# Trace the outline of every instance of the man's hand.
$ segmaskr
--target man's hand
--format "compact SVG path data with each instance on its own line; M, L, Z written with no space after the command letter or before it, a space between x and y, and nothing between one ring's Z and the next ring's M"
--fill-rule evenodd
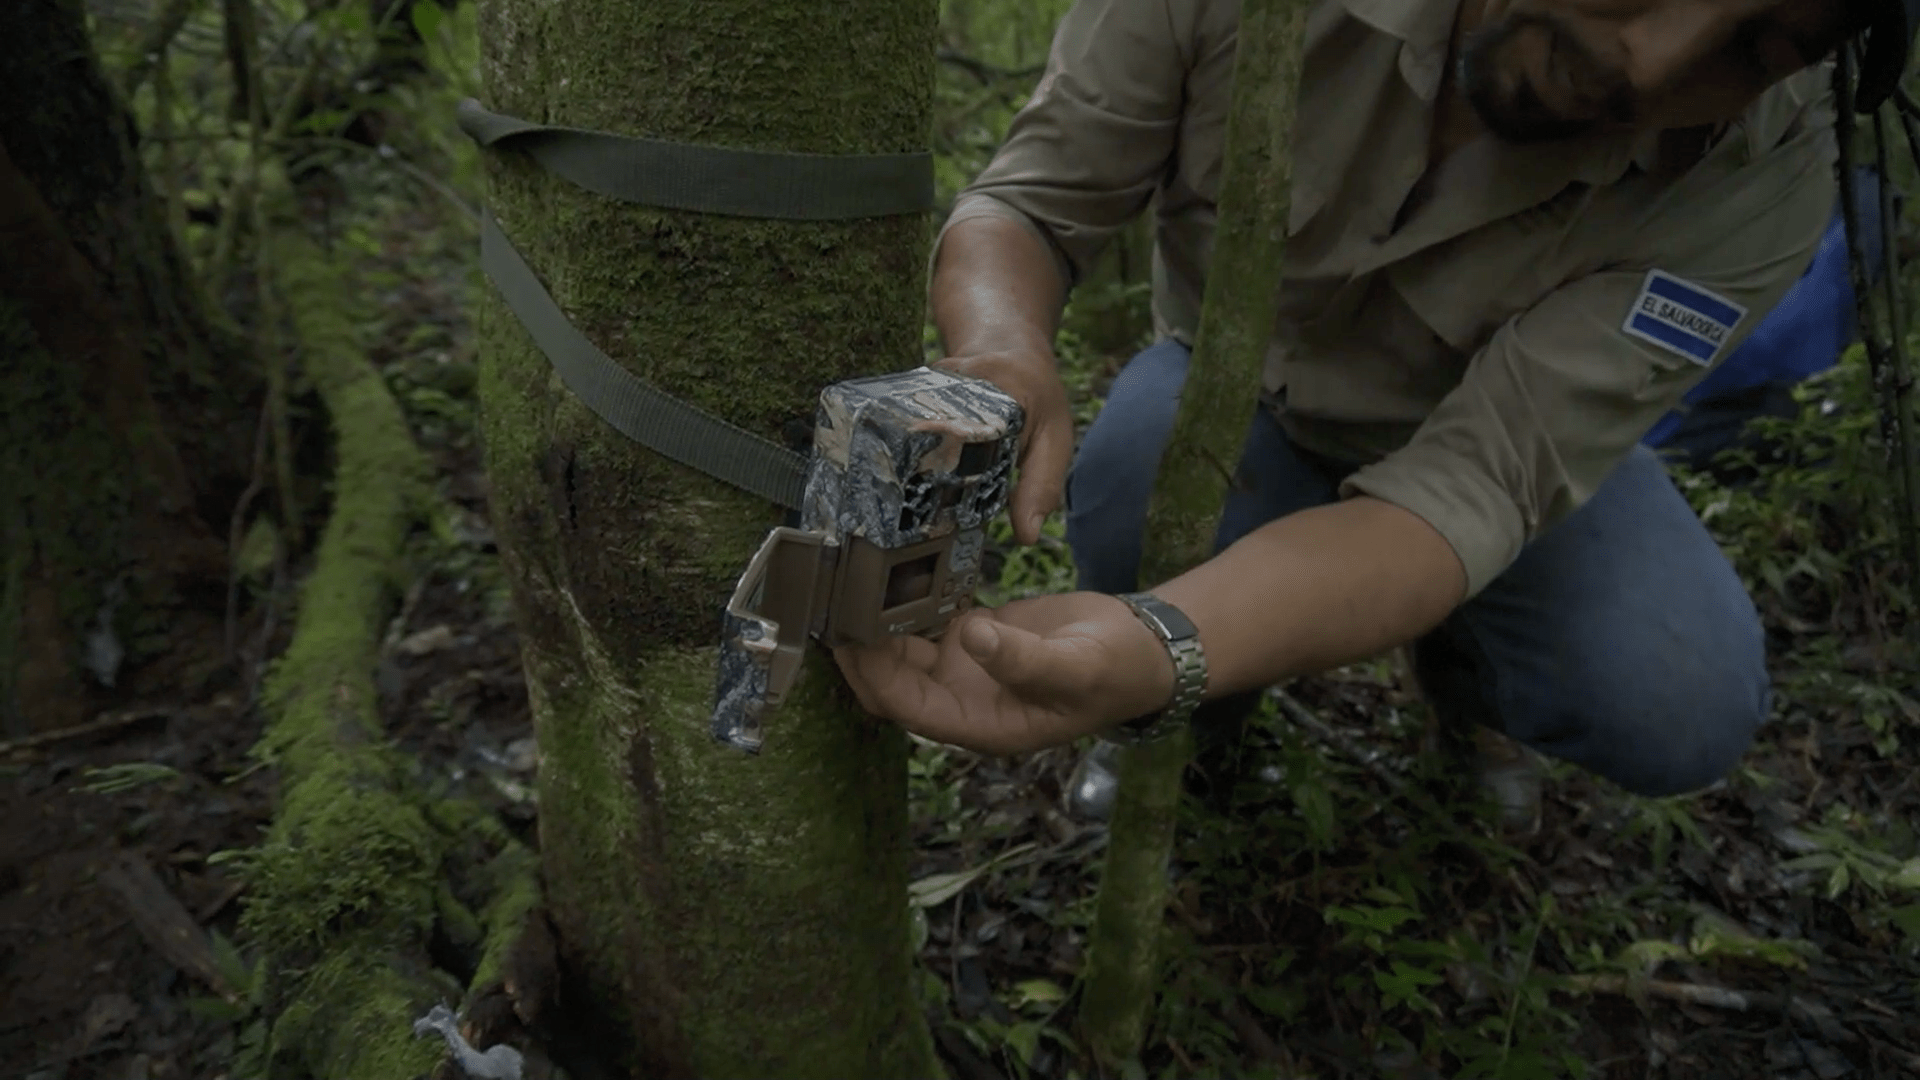
M1163 643L1118 599L1103 593L1076 592L1014 601L1000 608L977 610L956 621L938 643L914 636L891 637L870 645L835 648L835 660L866 710L927 738L992 754L1014 754L1055 746L1164 707L1172 695L1175 671Z
M1018 543L1037 543L1044 519L1059 507L1073 448L1073 422L1065 391L1052 356L1010 352L987 352L942 359L931 366L954 373L987 380L1015 399L1025 412L1020 440L1019 477L1009 505L1009 514Z
M1067 289L1049 248L1037 230L1000 215L960 220L946 230L936 257L930 292L932 313L949 356L931 366L955 373L988 380L1015 399L1025 412L1017 481L1009 509L1016 539L1024 545L1038 542L1042 521L1059 506L1073 447L1072 417L1051 348Z

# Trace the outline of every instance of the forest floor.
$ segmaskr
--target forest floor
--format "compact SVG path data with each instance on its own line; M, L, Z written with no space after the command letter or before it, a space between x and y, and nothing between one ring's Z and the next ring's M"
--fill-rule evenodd
M1224 805L1186 806L1169 917L1166 982L1145 1064L1147 1075L1370 1077L1482 1076L1814 1080L1920 1077L1920 863L1914 862L1920 793L1910 747L1920 736L1912 676L1862 638L1831 678L1901 686L1879 730L1828 701L1815 707L1784 692L1754 751L1727 782L1684 800L1638 800L1568 768L1552 772L1541 830L1518 841L1501 839L1422 745L1422 708L1386 663L1360 665L1286 688L1296 713L1270 708L1249 733L1243 778ZM0 754L0 1078L4 1080L213 1080L227 1076L237 1040L250 1037L245 968L226 947L246 896L214 855L258 842L271 812L275 778L247 756L259 731L257 658L276 652L289 620L264 621L259 608L246 626L255 654L208 700L134 702L137 718L104 733ZM459 237L399 215L368 241L384 303L373 352L438 465L451 528L429 546L389 634L379 679L389 731L429 769L484 799L522 836L533 837L537 759L515 637L493 551L472 421L472 348L462 312L469 271ZM1064 798L1078 748L1003 761L923 744L912 771L923 994L955 1080L1087 1075L1072 1035L1074 992L1105 833ZM1058 540L1032 555L1003 552L1009 591L1060 581ZM1776 627L1783 687L1815 685L1791 647L1800 631ZM183 912L194 933L169 946L153 912ZM239 1001L222 1007L214 982Z

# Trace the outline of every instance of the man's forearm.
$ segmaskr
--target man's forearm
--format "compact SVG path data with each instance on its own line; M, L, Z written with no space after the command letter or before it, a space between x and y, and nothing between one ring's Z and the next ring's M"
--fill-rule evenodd
M1053 340L1066 289L1045 242L1019 223L999 217L976 217L956 223L945 235L934 270L930 292L933 318L949 356L965 356L997 352L1019 352L1051 357Z
M1364 496L1295 513L1257 530L1206 563L1153 590L1187 614L1197 627L1209 664L1209 697L1250 689L1363 659L1410 641L1437 625L1464 598L1467 575L1449 543L1420 517L1391 503Z

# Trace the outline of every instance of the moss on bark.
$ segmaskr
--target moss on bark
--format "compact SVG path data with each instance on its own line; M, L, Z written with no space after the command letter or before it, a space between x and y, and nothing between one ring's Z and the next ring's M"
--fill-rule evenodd
M770 718L768 748L754 759L713 743L707 734L719 611L752 550L781 514L772 506L659 458L611 430L568 394L491 289L481 306L482 409L495 521L513 584L541 750L541 844L549 900L571 996L622 1074L656 1076L920 1076L938 1070L908 983L903 736L859 718L830 668L815 657L790 704ZM507 232L576 324L608 353L654 384L777 442L808 431L821 386L918 363L927 222L918 216L835 224L752 221L654 211L579 192L513 155L489 155L490 204ZM759 0L542 3L492 0L481 5L488 105L533 120L623 133L755 148L834 153L923 150L929 129L935 5L864 0L825 5Z
M265 1075L272 1077L311 1076L329 1080L411 1080L428 1075L442 1059L445 1045L437 1039L421 1040L412 1035L410 1023L437 1001L458 1000L459 986L409 953L396 951L394 940L379 932L335 936L326 952L313 965L300 971L301 993L285 1002L272 1027L272 1057Z
M504 981L508 956L515 946L528 918L542 903L537 854L518 842L510 841L486 867L484 885L488 899L478 916L479 957L470 985L469 994L486 990Z

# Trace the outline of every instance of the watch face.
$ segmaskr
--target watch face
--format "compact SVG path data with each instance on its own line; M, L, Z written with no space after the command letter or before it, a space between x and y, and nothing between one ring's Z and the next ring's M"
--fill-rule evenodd
M1175 668L1174 684L1168 705L1157 713L1119 725L1135 733L1129 741L1158 737L1188 721L1203 697L1208 678L1205 657L1194 626L1179 609L1148 593L1133 593L1118 596L1165 644Z
M1197 639L1197 630L1189 619L1176 607L1149 593L1138 593L1122 597L1136 613L1170 644Z

